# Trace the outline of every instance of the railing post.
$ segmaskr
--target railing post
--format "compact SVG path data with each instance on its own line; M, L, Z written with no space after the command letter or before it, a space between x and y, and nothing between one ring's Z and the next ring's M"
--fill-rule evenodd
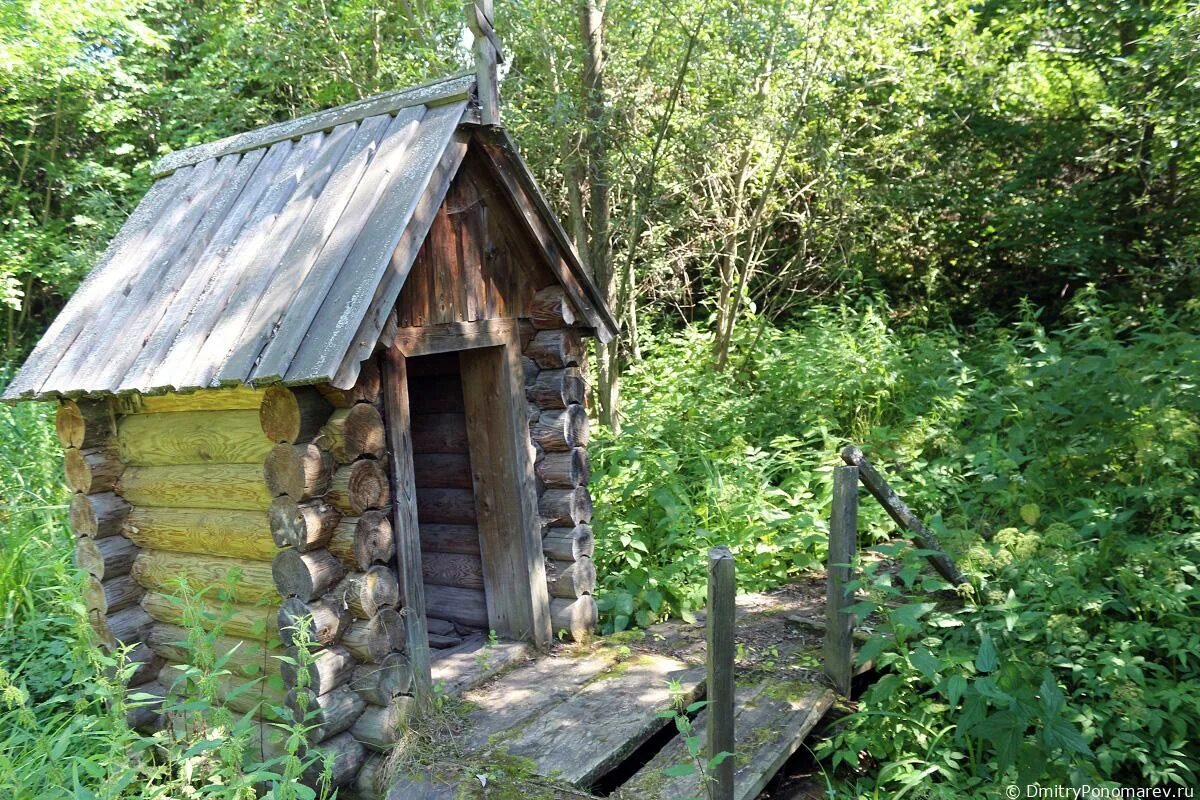
M834 467L832 505L830 521L827 573L827 617L824 641L825 670L836 690L844 696L849 696L853 669L852 637L854 624L853 615L844 610L854 600L847 587L852 578L850 565L854 558L856 549L859 469L855 466Z
M707 625L707 740L706 763L710 763L715 756L723 752L733 754L735 745L734 701L735 617L736 572L734 559L727 547L717 547L709 551ZM731 755L711 770L711 800L733 800L735 760Z

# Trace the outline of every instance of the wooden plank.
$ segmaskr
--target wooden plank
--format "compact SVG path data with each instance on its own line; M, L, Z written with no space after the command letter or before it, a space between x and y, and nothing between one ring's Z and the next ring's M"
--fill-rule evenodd
M445 695L454 697L481 685L513 665L528 660L536 655L534 648L527 643L502 641L491 644L482 634L471 637L458 647L439 653L433 662L432 669L433 680Z
M480 556L480 550L477 526L471 525L421 524L420 529L422 552L458 553L476 556Z
M355 335L388 268L389 263L421 205L427 189L436 184L438 195L445 194L438 168L448 149L461 112L460 105L431 108L422 120L412 147L405 148L402 159L388 176L375 209L362 229L309 329L314 333L305 339L287 375L289 380L318 379L334 372L355 341ZM396 298L393 293L371 341L372 348ZM428 226L424 223L420 232L423 239Z
M153 332L147 336L140 352L121 380L118 389L146 391L171 388L171 384L156 384L153 378L176 339L182 325L191 315L197 303L203 295L226 254L230 250L265 193L291 147L273 147L245 155L244 164L251 165L257 156L258 162L242 187L236 201L201 254L186 272L176 293L168 299L155 325L146 327Z
M837 690L844 696L849 696L853 671L853 641L854 615L844 610L854 602L853 592L846 589L852 578L851 566L856 552L859 469L854 466L840 466L834 468L832 505L829 532L826 603L827 607L825 634L823 638L825 670Z
M736 576L734 558L727 547L710 549L708 569L708 599L706 621L706 673L709 722L704 751L706 763L712 764L721 754L725 759L711 768L710 800L733 800L734 780L735 699L734 694Z
M745 800L757 798L767 783L797 749L833 703L834 695L828 688L797 682L782 682L767 679L738 689L736 722L738 734L735 744L734 799ZM675 800L682 797L698 797L703 795L696 773L675 779L664 776L661 771L671 766L692 762L683 739L677 736L617 791L618 800ZM707 737L708 709L701 711L694 724L697 735Z
M478 589L484 589L484 568L480 556L457 553L431 552L423 552L422 557L423 578L426 585L436 585Z
M418 327L399 328L393 345L408 357L414 357L472 349L502 346L511 339L513 324L511 320L499 319L489 319L475 322L457 322Z
M312 290L305 294L305 284L314 263L332 236L338 237L331 253L346 247L357 229L347 221L345 231L338 232L343 212L366 171L381 134L390 129L387 117L371 117L356 125L348 145L342 151L330 175L312 204L303 225L279 258L270 279L249 317L250 321L240 342L222 368L219 378L224 383L247 383L258 374L259 363L268 357L267 349L276 337L285 334L281 326L293 304L319 304L320 296L312 297ZM424 111L420 109L401 111L411 125L412 110L418 115ZM263 383L277 382L277 376ZM276 363L276 355L271 353L272 363Z
M306 173L315 165L324 147L326 137L320 133L311 133L295 143L281 142L275 145L284 152L284 160L239 235L189 316L180 327L168 353L156 369L149 383L170 386L178 390L208 387L209 376L220 365L204 363L198 360L203 347L225 316L233 298L250 291L248 282L256 273L255 265L274 256L274 252L266 248L272 245L276 223L286 219L282 212ZM226 352L219 352L216 357L223 358Z
M329 382L338 388L353 385L359 364L371 354L394 308L394 304L448 186L466 151L466 135L450 135L440 160L433 169L417 201L408 223L394 243L384 258L377 274L370 277L347 278L340 292L327 298L325 306L332 314L335 304L342 302L350 303L338 320L318 320L313 327L313 331L354 331L349 337L342 334L325 349L321 358L301 357L288 374L288 380L322 380L330 374ZM368 285L376 287L370 296L359 300Z
M353 138L357 126L352 122L335 128L318 141L311 159L303 166L296 181L288 186L291 190L254 253L254 259L242 262L235 291L228 295L223 311L213 323L212 328L197 354L193 346L193 355L199 368L188 372L202 388L218 384L217 378L229 379L230 384L244 383L248 369L239 376L230 376L224 366L240 352L260 347L266 334L251 316L262 296L272 290L274 275L282 258L308 221L311 212L326 185L335 172ZM276 291L294 291L295 287L274 287Z
M505 322L507 345L460 352L468 438L470 443L474 491L490 627L503 636L548 645L551 640L544 561L541 551L541 525L535 508L536 492L524 413L524 393L514 394L509 352L520 350L514 323Z
M118 424L117 444L121 460L128 466L142 466L221 463L262 464L273 444L263 435L257 410L179 412L168 414L137 414L124 416Z
M276 295L280 317L276 334L264 350L251 378L260 382L282 379L356 241L367 225L392 173L403 168L405 160L410 158L425 110L424 106L400 111L384 128L381 123L387 118L376 117L363 121L362 127L380 120L380 134L372 145L372 152L365 152L361 170L351 173L340 183L334 182L323 192L322 202L344 183L346 197L336 199L345 208L338 214L323 214L327 230L311 241L321 244L319 254L314 254L310 268L299 262L292 271L296 277L284 279L291 285L300 287L293 295Z
M145 290L155 286L170 264L170 257L186 246L190 233L199 221L212 195L220 189L235 168L234 156L221 163L205 161L196 167L185 190L154 224L140 251L124 254L126 263L118 274L113 276L104 296L96 298L95 308L105 307L106 314L92 313L43 385L43 391L83 393L95 384L103 367L95 357L99 348L115 330L108 322L110 316L127 320L130 311Z
M468 726L463 735L463 743L469 750L483 750L490 747L494 737L498 740L574 696L583 686L613 665L613 659L605 654L591 654L577 658L556 656L542 657L505 675L503 679L464 694L463 698L472 710L468 717Z
M34 348L19 372L5 389L4 398L9 400L25 397L44 396L41 388L80 331L93 318L96 309L105 303L114 284L129 268L129 254L144 251L149 238L166 209L172 207L191 181L191 166L152 185L69 300Z
M382 114L390 114L413 105L435 105L464 99L474 81L473 73L462 73L398 91L380 94L347 104L271 125L165 155L154 166L151 172L154 177L160 177L186 166L233 152L241 152L331 129L339 125Z
M702 691L704 671L700 668L689 668L682 662L661 655L638 655L606 672L595 676L563 702L542 712L528 723L506 734L501 731L492 741L510 755L531 760L537 773L580 787L588 787L622 761L668 722L657 713L670 706L673 700L670 683L676 680L681 690L681 702L690 702Z
M427 706L432 700L432 686L424 588L422 575L420 533L415 502L416 491L413 471L411 426L405 356L394 348L389 348L381 358L384 401L384 415L388 436L393 498L393 528L396 545L397 568L410 665L413 671L414 695L421 706Z

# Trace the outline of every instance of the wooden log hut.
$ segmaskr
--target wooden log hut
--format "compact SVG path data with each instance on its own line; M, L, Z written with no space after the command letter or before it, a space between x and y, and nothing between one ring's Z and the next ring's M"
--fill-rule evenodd
M615 322L513 144L496 119L487 58L477 72L371 98L167 155L153 169L154 184L8 387L4 400L55 400L79 567L88 574L86 605L101 646L131 645L137 668L130 691L162 694L182 690L181 667L190 661L185 626L205 618L228 662L229 705L267 722L307 709L317 715L310 746L336 755L335 778L349 790L363 764L398 740L412 707L431 696L431 662L484 644L489 634L546 647L557 638L586 636L596 621L588 481L584 337L614 337ZM303 670L280 658L307 642L313 656ZM170 723L155 708L139 710L135 722L150 727ZM177 598L185 592L202 614L187 613Z

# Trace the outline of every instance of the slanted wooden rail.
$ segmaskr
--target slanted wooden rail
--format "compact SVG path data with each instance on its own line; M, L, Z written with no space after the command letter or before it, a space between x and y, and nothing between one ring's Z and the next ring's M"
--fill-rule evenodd
M935 571L956 587L968 582L953 560L946 554L937 538L908 507L858 447L850 445L842 449L840 456L847 465L834 468L827 575L827 619L824 646L825 669L835 688L844 695L849 695L853 664L852 639L855 622L852 614L846 610L854 598L847 588L852 578L850 566L855 554L857 531L857 483L861 482L895 522L910 534L919 547L930 552L926 557Z

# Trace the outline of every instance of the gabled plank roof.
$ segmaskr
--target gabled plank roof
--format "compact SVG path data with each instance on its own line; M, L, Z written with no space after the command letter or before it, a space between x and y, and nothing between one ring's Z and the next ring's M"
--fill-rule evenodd
M242 384L354 383L359 361L370 354L471 138L471 127L460 127L469 108L474 76L458 76L411 89L383 95L170 154L153 167L156 181L7 388L4 400L126 393L153 393ZM538 220L556 241L556 268L583 314L605 339L616 327L577 259L556 218ZM544 202L525 174L520 183Z

